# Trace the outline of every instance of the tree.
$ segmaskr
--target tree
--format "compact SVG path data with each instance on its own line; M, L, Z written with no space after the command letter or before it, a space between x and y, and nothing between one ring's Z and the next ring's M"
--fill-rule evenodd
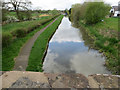
M99 22L103 19L104 19L106 15L108 15L110 10L110 6L106 4L103 2L89 2L87 5L85 15L85 20L87 24L95 24Z
M74 24L78 25L78 23L80 19L80 17L83 12L81 12L81 6L83 5L79 4L74 4L73 6L72 4L71 15L71 20Z
M50 14L55 15L60 13L60 11L54 8L54 9L49 11Z
M40 13L41 13L41 10L42 8L38 6L39 7L36 7L34 11Z
M2 4L2 21L6 21L7 19L6 15L7 17L7 9L5 8L5 4Z
M28 11L32 3L30 1L26 0L10 0L8 1L3 3L8 6L9 6L9 8L14 10L15 11L18 18L18 19L22 20L21 19L20 11L25 10L23 11ZM10 7L11 4L12 7Z
M108 15L111 8L110 5L108 5L103 2L86 2L83 4L78 4L72 5L71 11L71 15L70 18L72 22L76 25L79 25L80 21L81 22L88 24L95 24L99 22L103 19L104 19L106 15ZM91 0L93 1L95 0Z
M68 9L64 9L66 10L64 11L66 15L69 15L69 13Z

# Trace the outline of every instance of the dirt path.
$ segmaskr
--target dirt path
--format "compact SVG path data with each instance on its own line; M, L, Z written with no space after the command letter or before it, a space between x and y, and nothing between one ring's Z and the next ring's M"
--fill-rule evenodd
M34 45L34 43L41 33L45 30L59 18L56 18L56 19L44 28L36 33L33 37L29 39L21 49L20 53L19 54L15 59L15 65L13 70L16 71L25 71L27 67L28 63L29 56L33 45Z

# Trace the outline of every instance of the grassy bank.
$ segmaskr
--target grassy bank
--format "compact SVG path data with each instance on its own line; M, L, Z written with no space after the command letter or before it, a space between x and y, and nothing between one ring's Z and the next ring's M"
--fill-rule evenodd
M29 39L38 31L46 26L52 21L53 21L53 19L49 19L51 20L47 20L49 21L45 23L44 21L44 24L39 27L31 32L27 34L26 35L25 37L17 38L13 39L12 43L10 44L6 47L2 48L2 71L8 71L12 70L13 66L14 68L14 62L15 64L14 59L19 53L20 49L28 39ZM11 25L10 27L12 28ZM23 27L24 29L25 26ZM40 20L39 22L41 22ZM24 25L24 23L22 24ZM27 27L27 24L26 26Z
M42 64L43 60L42 60L44 56L44 53L46 49L48 42L50 38L56 30L60 23L63 17L62 14L56 21L43 32L38 38L34 44L34 45L31 51L29 59L28 66L26 70L29 71L40 71L41 73L42 69Z
M38 20L27 21L15 23L11 23L9 24L3 25L2 32L3 30L2 35L2 39L3 43L2 41L2 46L5 47L9 46L14 39L25 37L26 35L34 30L39 27L50 21L58 16L59 15L53 15L55 16L51 16L50 18L45 18Z
M107 58L105 65L108 66L106 67L114 73L112 74L120 74L120 59L118 53L118 47L120 47L120 41L118 37L118 18L105 18L103 22L100 22L96 24L92 25L87 25L85 24L81 21L80 20L79 26L82 27L87 34L88 38L91 38L92 42L92 48L94 48L98 50L100 51L98 52L102 52Z

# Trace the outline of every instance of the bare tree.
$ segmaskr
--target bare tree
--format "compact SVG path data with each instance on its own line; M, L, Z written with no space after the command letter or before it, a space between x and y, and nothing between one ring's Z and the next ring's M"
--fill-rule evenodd
M17 16L18 16L19 20L20 18L20 13L19 15L20 10L24 10L28 11L32 3L30 2L32 1L26 0L8 0L10 1L7 0L7 2L2 3L7 6L7 8L8 6L10 10L11 9L15 11ZM11 6L12 6L12 7L11 8Z

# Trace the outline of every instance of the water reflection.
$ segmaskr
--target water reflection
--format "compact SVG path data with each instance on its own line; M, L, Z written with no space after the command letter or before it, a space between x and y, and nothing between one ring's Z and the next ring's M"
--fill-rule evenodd
M51 73L81 73L85 75L87 75L99 73L103 74L104 73L109 73L103 65L104 63L104 59L96 50L90 49L86 46L84 44L84 40L83 42L82 36L79 30L79 29L72 27L70 21L69 22L68 18L63 18L62 22L59 27L55 34L51 40L49 44L49 46L47 54L44 61L43 66L44 72Z
M80 35L79 34L80 30L79 32L79 29L72 27L70 22L66 16L62 21L60 25L59 26L58 30L57 31L50 42L60 42L58 43L67 42L83 42L82 36Z

